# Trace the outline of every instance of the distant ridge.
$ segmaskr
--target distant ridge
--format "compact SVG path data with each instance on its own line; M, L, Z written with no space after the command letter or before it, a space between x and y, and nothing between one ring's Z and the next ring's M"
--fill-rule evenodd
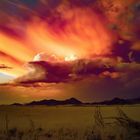
M104 105L119 105L132 104L140 104L140 98L129 99L125 99L117 98L118 97L111 99L113 100L108 100L100 102L95 102L90 104Z
M14 103L11 105L18 106L22 106L23 104L18 103Z
M113 100L108 100L100 102L86 103L84 103L75 98L65 99L67 100L56 100L52 99L48 100L32 101L32 102L24 104L16 103L15 103L11 105L18 106L28 106L43 105L51 106L62 105L118 105L133 104L140 104L140 98L128 99L121 99L116 97L116 98L111 99Z
M61 100L53 100L55 99L47 100L35 101L25 104L26 105L46 105L50 106L61 105L77 105L82 104L82 102L74 98L72 98L68 99L59 101Z

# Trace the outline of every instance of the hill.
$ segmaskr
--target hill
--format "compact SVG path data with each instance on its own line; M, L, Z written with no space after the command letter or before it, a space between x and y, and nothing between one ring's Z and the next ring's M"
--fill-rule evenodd
M20 106L24 105L27 106L42 105L52 106L61 105L122 105L129 104L127 105L131 104L129 105L134 104L140 104L140 98L128 99L113 98L112 100L108 100L100 102L84 103L79 100L75 98L69 98L71 99L61 100L53 100L55 99L46 100L34 101L24 104L17 103L11 104L15 106Z
M132 104L140 104L140 98L129 99L125 99L117 98L118 97L111 99L113 100L108 100L100 102L94 102L91 104L98 105L119 105Z
M77 105L82 104L82 102L74 98L69 98L71 99L61 100L53 100L55 99L47 100L35 101L25 104L26 105L46 105L50 106L61 105Z

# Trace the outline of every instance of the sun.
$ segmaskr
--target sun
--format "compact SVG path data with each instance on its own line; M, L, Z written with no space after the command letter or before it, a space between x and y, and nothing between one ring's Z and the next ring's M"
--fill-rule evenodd
M77 56L73 54L70 55L65 57L64 60L67 61L73 61L77 60Z

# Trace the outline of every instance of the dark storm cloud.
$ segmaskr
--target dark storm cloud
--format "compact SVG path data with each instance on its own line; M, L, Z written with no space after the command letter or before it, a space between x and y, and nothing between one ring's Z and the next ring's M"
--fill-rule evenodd
M122 58L124 60L122 61L129 62L130 62L129 58L129 54L131 51L132 42L128 40L125 40L121 39L113 45L114 47L113 46L112 52L113 56L117 56L116 57L118 56Z
M30 98L31 101L34 96L34 94L38 93L42 95L43 94L42 98L46 98L52 97L53 94L57 93L57 96L53 98L64 98L75 97L80 99L84 101L99 101L107 99L111 99L115 97L126 98L134 98L140 96L140 72L139 74L140 68L140 64L135 62L128 63L124 62L120 62L110 61L110 59L104 60L104 62L99 59L91 60L83 60L79 60L74 62L62 63L54 63L41 61L35 62L28 62L28 70L27 74L14 80L11 84L8 84L9 88L4 87L0 87L0 91L4 91L10 94L14 91L17 95L17 101L24 101L18 96L22 95L26 96L33 95ZM9 96L9 99L12 100L12 96ZM1 98L7 98L6 95Z
M131 59L132 57L132 61L139 63L140 63L140 51L132 51L131 54L132 54Z
M47 83L55 83L55 88L67 96L73 96L79 98L83 100L101 100L115 97L128 98L132 98L136 97L140 95L139 90L140 92L140 64L135 62L118 62L117 63L115 59L111 61L110 62L110 58L104 58L104 62L100 59L95 58L97 59L90 60L82 59L84 60L79 60L72 62L64 63L66 62L60 63L54 63L41 61L39 62L29 62L29 67L31 70L25 75L14 80L14 84L18 84L23 87L27 88L26 83L30 87L34 87L44 89ZM39 83L37 82L46 82L43 84Z
M13 69L11 67L7 66L4 64L0 64L0 69Z
M14 80L14 82L20 83L24 83L41 82L62 82L68 78L68 74L72 73L71 72L71 69L69 65L64 63L54 63L56 64L48 62L41 61L39 62L30 62L27 64L27 68L30 70L26 74Z
M29 62L27 65L27 66L29 70L26 75L24 75L14 80L16 82L23 83L38 82L42 81L43 82L60 82L69 81L73 80L71 78L72 75L76 75L76 79L78 76L79 75L85 75L94 74L98 74L102 72L103 67L98 65L95 66L93 65L97 63L95 62L91 63L84 60L77 60L79 61L71 62L59 62L54 63L42 61L34 62Z
M51 94L55 88L54 95L56 92L58 96L54 97L55 98L64 98L75 97L80 99L83 101L99 101L107 99L111 99L115 97L126 98L134 98L139 96L140 86L140 79L138 73L137 74L132 76L131 74L133 73L133 75L136 68L140 66L136 66L136 65L132 67L134 68L129 68L133 66L128 65L130 64L121 64L123 65L127 65L127 68L124 66L120 68L120 66L116 66L121 70L118 70L120 75L120 76L116 78L112 78L111 76L102 74L102 72L100 76L98 75L93 74L89 76L82 76L82 79L81 77L77 80L70 80L66 82L50 83L38 83L30 82L30 84L20 83L15 83L15 88L13 89L16 89L16 85L22 87L22 90L19 90L15 92L19 94L20 92L24 92L24 96L25 94L24 90L25 91L29 94L34 91L33 95L37 93L42 94L43 92L44 98L49 98L54 94ZM129 73L129 69L130 70L134 71L132 73ZM124 69L126 68L127 70Z
M36 62L29 62L27 68L28 66L28 69L27 74L24 75L14 80L14 82L19 83L23 83L42 82L57 82L55 83L64 82L70 82L70 81L83 79L90 76L95 75L105 77L110 77L113 79L122 76L122 79L127 77L128 75L128 80L127 78L128 82L130 78L140 77L140 75L138 75L140 69L139 64L135 63L125 63L121 62L119 63L113 62L108 59L107 60L103 62L100 60L89 60L83 59L81 60L77 60L77 61L66 63L68 62L54 63L42 61Z
M140 54L140 50L136 50L132 48L134 42L129 40L119 39L118 41L113 44L112 53L113 57L120 57L123 61L128 63L129 61L129 63L133 62L140 63L140 56L139 58Z

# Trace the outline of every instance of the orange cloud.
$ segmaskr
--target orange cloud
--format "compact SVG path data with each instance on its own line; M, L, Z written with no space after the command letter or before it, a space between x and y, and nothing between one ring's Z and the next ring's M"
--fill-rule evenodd
M64 10L60 8L61 16L65 19L66 24L61 24L63 23L60 19L56 21L50 25L49 21L43 20L36 16L33 16L31 21L26 23L24 29L21 24L18 20L10 20L10 23L7 25L9 29L17 30L23 34L21 38L17 38L10 36L6 33L0 32L0 50L6 54L12 57L16 60L23 64L27 62L32 60L36 54L41 52L45 52L49 54L55 54L63 58L71 55L75 55L81 58L97 55L109 54L111 50L111 46L114 40L112 33L107 29L106 25L107 23L102 16L94 12L89 9L84 9L86 10L76 8L72 10L68 9L66 14ZM19 66L19 65L12 61L9 62L9 58L3 56L0 62L4 61L5 65L11 63L10 66L16 68L15 72L18 76L18 71L24 71Z
M32 23L27 28L27 34L29 37L31 41L36 47L38 46L42 48L42 50L45 50L56 54L62 56L66 56L71 54L75 54L80 57L86 57L92 54L104 54L109 53L111 45L114 39L113 38L111 32L107 29L106 24L107 24L98 14L94 13L91 14L91 11L87 9L85 10L77 9L72 10L67 10L67 15L65 15L62 11L62 14L68 23L65 24L67 25L60 25L58 26L59 23L53 23L52 27L48 24L47 24L43 21L39 20L38 18L34 18Z

